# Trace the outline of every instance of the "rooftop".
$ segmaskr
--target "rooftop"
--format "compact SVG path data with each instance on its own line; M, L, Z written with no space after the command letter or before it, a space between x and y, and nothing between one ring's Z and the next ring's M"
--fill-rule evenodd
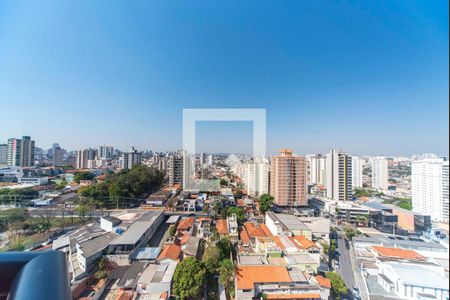
M245 266L239 265L236 272L237 286L238 289L253 289L255 283L275 283L282 282L286 283L292 281L288 271L286 267L280 266L270 266L266 265L262 266Z
M161 248L159 247L141 247L134 253L133 258L133 259L138 260L156 260L161 250Z
M176 261L179 259L181 252L181 246L174 244L169 244L165 246L158 257L158 260L170 259L174 261Z
M273 212L267 212L266 216L271 218L274 222L278 221L283 228L285 230L292 231L305 230L309 230L309 229L297 216L285 214L277 214Z
M378 246L371 246L371 247L379 256L393 258L412 260L419 260L423 261L427 258L419 254L413 250L406 249L394 248Z
M421 287L425 287L441 289L449 289L449 282L443 272L442 273L438 272L438 268L434 267L421 265L417 264L412 264L396 262L384 262L388 265L395 270L395 271L404 283L408 285L413 285Z
M217 221L216 227L219 234L228 234L228 227L227 220L225 219L221 219Z
M158 211L148 211L142 215L142 216L129 226L127 230L119 236L118 236L116 240L111 243L113 245L135 245L145 233L153 224L156 220L164 211L156 210Z

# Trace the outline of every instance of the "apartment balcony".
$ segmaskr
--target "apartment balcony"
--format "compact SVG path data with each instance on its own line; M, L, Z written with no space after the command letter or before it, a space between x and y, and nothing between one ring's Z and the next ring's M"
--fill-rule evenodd
M64 253L57 251L44 251L42 252L8 252L0 253L0 300L8 299L11 300L49 300L47 299L61 300L72 299L68 275L68 268L66 258Z

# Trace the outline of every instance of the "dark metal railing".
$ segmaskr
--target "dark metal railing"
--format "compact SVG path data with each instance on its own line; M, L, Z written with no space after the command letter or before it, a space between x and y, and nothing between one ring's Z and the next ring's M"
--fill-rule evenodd
M31 299L38 300L46 300L50 299L61 300L68 300L72 298L71 294L66 257L64 253L57 251L44 251L40 252L8 252L0 253L0 299L19 300Z

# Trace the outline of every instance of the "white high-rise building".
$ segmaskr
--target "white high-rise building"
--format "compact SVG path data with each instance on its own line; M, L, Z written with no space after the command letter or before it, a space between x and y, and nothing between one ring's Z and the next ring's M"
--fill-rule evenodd
M353 189L358 188L362 188L363 186L363 170L364 160L357 156L352 156L352 187Z
M412 179L411 183L412 193L412 201L413 211L422 214L431 216L432 220L437 221L449 221L449 189L449 178L448 174L449 170L449 163L443 159L433 155L425 155L422 159L416 160L412 162Z
M372 187L376 189L383 190L387 190L388 188L388 182L389 178L388 173L388 161L386 158L382 157L373 157L372 159L371 157L372 177Z
M318 155L313 155L307 156L308 166L309 164L309 170L308 183L311 184L319 184L326 185L326 157L320 154L316 154Z
M333 149L329 154L328 152L326 159L327 181L327 198L338 201L347 201L352 199L352 160L350 156L344 152L338 152Z
M259 197L264 194L268 193L269 187L269 172L270 166L268 160L260 157L256 157L253 162L247 162L243 165L244 173L244 182L247 189L248 194L254 197Z

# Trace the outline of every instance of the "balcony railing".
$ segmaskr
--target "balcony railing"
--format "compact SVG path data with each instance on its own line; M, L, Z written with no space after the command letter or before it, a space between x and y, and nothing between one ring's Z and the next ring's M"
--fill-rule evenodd
M6 299L13 300L23 300L27 299L42 300L52 299L59 300L67 300L72 299L68 275L68 269L65 254L58 251L43 251L41 252L8 252L0 253L0 300Z

